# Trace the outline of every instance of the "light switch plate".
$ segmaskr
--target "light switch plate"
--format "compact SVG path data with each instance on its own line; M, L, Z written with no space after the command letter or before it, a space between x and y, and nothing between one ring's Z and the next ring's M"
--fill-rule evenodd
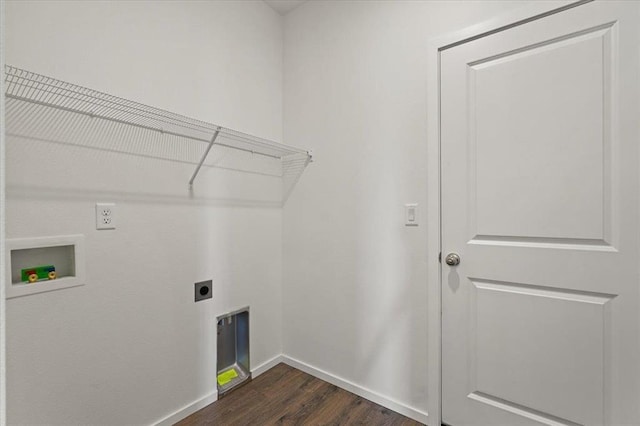
M418 210L418 203L410 203L405 205L405 226L418 226L419 221Z

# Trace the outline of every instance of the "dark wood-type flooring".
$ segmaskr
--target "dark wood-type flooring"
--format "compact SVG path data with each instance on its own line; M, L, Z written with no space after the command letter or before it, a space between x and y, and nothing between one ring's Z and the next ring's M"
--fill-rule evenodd
M205 425L383 425L403 426L422 425L417 422L289 366L284 364L280 364L235 390L219 400L195 413L178 423L179 426Z

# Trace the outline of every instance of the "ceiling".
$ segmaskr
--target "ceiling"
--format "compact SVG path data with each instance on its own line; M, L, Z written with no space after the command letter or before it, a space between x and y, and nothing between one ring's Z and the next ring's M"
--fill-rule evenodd
M278 13L283 16L307 0L264 0L266 4L267 4Z

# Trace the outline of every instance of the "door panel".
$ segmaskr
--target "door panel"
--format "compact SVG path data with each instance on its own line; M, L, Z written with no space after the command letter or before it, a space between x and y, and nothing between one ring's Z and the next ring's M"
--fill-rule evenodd
M638 99L640 2L592 2L441 51L442 253L459 252L462 262L456 267L442 266L442 343L443 421L451 425L478 424L530 425L537 424L640 424L637 400L640 396L640 318L638 173L639 163Z
M570 291L512 283L471 279L471 309L475 309L475 343L475 372L471 369L471 377L475 376L477 391L486 396L508 396L509 402L584 424L589 423L589 419L602 418L604 345L605 313L612 296L599 294Z
M477 236L569 239L604 240L604 154L607 141L603 136L603 96L611 82L604 80L603 66L609 45L604 39L610 32L610 28L575 37L565 38L507 55L481 60L469 65L469 74L470 151L475 157L475 210L476 232ZM581 105L591 105L589 109L581 109ZM573 173L567 174L568 162Z

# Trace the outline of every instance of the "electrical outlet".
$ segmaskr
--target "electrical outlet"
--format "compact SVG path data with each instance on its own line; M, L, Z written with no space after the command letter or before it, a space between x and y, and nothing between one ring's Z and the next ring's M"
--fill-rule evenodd
M115 203L96 203L96 230L108 230L116 228L115 215Z

